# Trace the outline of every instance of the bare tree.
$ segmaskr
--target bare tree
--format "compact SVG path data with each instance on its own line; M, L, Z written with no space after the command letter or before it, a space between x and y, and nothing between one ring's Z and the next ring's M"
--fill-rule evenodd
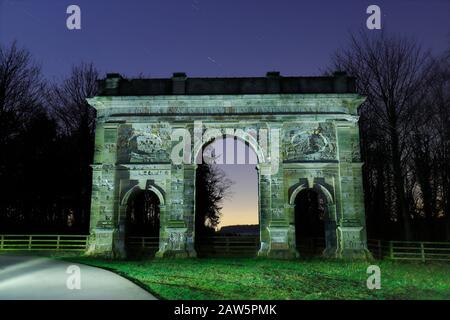
M196 188L196 220L195 222L196 234L200 235L204 235L209 232L213 232L220 222L222 205L223 200L230 194L230 189L233 183L231 180L226 177L225 172L216 165L212 164L202 164L197 167Z
M411 239L412 233L410 221L411 219L405 194L406 164L409 160L410 149L408 143L409 134L414 130L413 118L426 96L425 90L420 90L429 82L433 75L434 65L429 53L424 51L415 41L381 33L371 36L361 32L358 36L352 35L349 46L345 49L336 52L333 58L333 68L347 71L358 78L358 91L367 96L367 100L360 110L362 131L362 138L367 147L380 150L389 162L388 173L392 177L393 195L392 210L396 218L402 222L405 239Z
M7 140L17 134L20 129L26 124L26 120L42 101L40 99L44 90L44 84L41 77L41 71L39 66L33 62L31 55L27 50L18 47L15 41L8 47L0 45L0 147L3 147Z
M97 85L96 81L100 74L92 64L81 63L81 65L72 67L71 74L59 84L53 84L47 92L47 100L54 116L57 119L64 142L64 152L71 155L71 164L67 164L73 168L71 180L72 180L71 186L74 197L71 201L74 205L73 210L78 219L85 221L88 215L91 189L91 174L90 165L93 160L95 125L95 118L96 114L95 109L87 103L86 98L97 95Z
M97 92L97 86L96 81L99 77L99 71L91 64L82 63L81 65L72 67L70 76L60 84L54 84L50 89L47 96L50 106L60 122L65 134L84 134L93 135L95 130L94 126L95 118L95 110L87 103L86 98L95 96Z
M433 133L434 139L434 150L436 166L434 180L439 183L437 192L439 201L438 207L439 215L445 215L447 218L447 240L450 240L450 55L448 54L438 61L439 68L436 72L436 79L429 91L429 101L428 106L431 113L432 117L427 124L430 129Z

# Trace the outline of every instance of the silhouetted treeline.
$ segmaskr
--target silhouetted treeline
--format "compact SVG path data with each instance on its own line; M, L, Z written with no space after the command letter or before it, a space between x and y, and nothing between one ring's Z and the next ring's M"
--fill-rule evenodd
M343 49L336 52L331 69L346 70L349 74L358 77L358 91L368 98L359 110L362 153L364 164L364 184L367 221L369 237L387 239L422 240L450 240L450 72L449 55L435 56L423 49L414 40L381 33L361 34L351 37L349 45Z
M0 46L0 233L84 233L88 231L91 182L90 166L94 147L93 140L95 112L84 99L95 94L97 73L93 66L84 64L73 68L71 74L59 84L48 83L42 77L40 67L34 62L30 53L14 43L9 46Z

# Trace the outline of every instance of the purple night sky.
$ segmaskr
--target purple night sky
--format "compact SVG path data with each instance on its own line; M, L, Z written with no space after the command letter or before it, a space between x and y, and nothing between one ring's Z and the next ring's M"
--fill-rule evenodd
M323 1L280 0L276 1L254 0L120 0L0 0L0 43L8 43L15 39L30 50L42 65L45 75L51 79L65 76L72 65L81 61L92 62L103 72L119 72L127 76L170 77L173 71L184 71L190 76L261 76L271 70L276 70L285 75L318 75L327 65L332 52L346 43L349 32L365 28L367 5L379 4L382 14L382 27L389 31L415 37L427 48L432 48L434 52L441 52L447 47L450 40L450 0L423 0L369 1L361 0ZM82 30L67 30L66 25L66 8L71 4L80 5L82 16Z
M450 46L450 0L400 0L392 1L370 0L313 1L289 0L268 1L262 0L122 0L0 0L0 44L8 44L14 40L31 51L48 79L56 81L67 75L72 65L82 61L91 62L103 72L118 72L125 76L170 77L173 72L186 72L188 76L264 76L267 71L280 71L282 75L319 75L325 69L334 50L345 45L351 31L379 32L366 29L366 8L373 3L381 7L382 26L386 31L416 38L424 48L429 48L438 55ZM240 167L231 178L236 181L232 192L238 196L229 201L224 211L231 215L236 207L256 208L256 176L245 166ZM67 30L66 25L66 8L72 4L80 5L82 30ZM257 217L250 221L240 212L233 221L241 223L257 222ZM252 180L252 184L245 183Z

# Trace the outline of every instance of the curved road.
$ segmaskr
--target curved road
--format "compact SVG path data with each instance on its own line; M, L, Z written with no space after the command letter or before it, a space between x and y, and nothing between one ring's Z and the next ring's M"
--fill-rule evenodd
M115 300L119 299L130 300L155 300L154 296L130 281L112 272L98 268L79 264L39 257L16 255L0 255L0 300L22 299L39 300ZM76 274L80 273L80 290L72 287L77 287Z

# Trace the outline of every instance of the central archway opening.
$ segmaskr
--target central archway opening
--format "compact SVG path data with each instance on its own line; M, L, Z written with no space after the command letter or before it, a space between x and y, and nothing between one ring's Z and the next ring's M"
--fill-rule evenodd
M126 217L126 251L129 256L144 255L153 256L158 249L159 244L160 224L160 201L157 195L152 190L145 190L137 189L131 196L127 204Z
M195 239L195 248L199 257L212 256L255 256L259 248L260 238L258 192L258 171L256 166L258 161L255 151L244 141L233 136L224 136L215 139L203 146L199 156L203 158L203 163L197 166L196 177Z
M295 199L295 225L296 247L300 254L300 256L312 256L321 254L325 247L325 226L327 218L326 199L322 193L314 189L304 189L298 193Z

